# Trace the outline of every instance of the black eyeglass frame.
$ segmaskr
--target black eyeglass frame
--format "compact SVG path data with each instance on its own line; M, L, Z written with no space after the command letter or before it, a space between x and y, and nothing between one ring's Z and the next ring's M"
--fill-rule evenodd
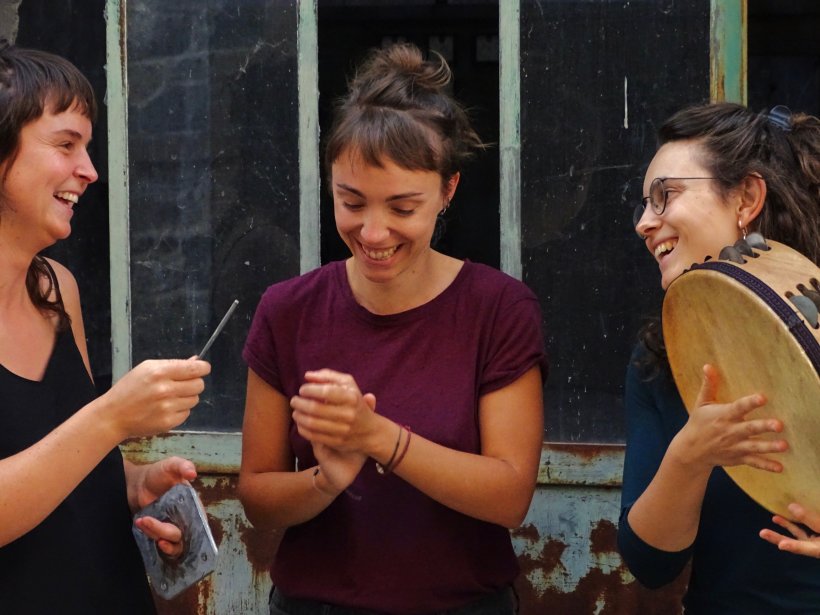
M657 177L652 180L650 186L649 195L643 197L633 210L633 227L637 227L644 212L648 201L656 215L660 216L664 213L667 205L668 195L664 186L664 181L707 180L713 180L717 178L713 177ZM659 188L663 196L662 202L658 202L653 195Z

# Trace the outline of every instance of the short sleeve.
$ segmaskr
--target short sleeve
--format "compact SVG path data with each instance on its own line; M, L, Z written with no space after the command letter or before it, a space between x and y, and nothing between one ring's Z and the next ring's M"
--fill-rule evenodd
M541 326L541 312L536 298L522 283L516 282L520 286L510 298L502 302L497 313L487 353L479 388L480 396L503 388L512 383L534 366L540 366L542 382L546 380L548 369Z
M282 383L278 366L275 339L274 335L276 328L271 316L277 312L273 307L276 295L276 286L269 288L263 295L257 307L243 351L242 355L249 368L253 370L257 375L279 392L282 392Z

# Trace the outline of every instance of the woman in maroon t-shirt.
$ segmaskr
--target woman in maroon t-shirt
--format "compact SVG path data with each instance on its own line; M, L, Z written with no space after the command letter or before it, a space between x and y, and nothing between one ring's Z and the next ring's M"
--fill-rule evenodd
M352 257L268 288L258 307L243 355L249 366L239 493L249 519L258 527L288 527L274 563L271 613L514 613L511 583L518 570L507 528L517 527L525 517L535 488L543 431L542 379L546 376L539 308L534 295L522 283L488 267L447 257L430 246L437 221L450 205L460 179L459 169L476 148L483 147L461 107L445 92L451 75L445 60L424 61L417 47L401 45L373 52L351 83L348 96L340 103L325 154L337 228Z

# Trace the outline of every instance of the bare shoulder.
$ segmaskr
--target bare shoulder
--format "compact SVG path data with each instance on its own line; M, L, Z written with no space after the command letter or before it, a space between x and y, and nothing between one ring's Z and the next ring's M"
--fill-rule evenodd
M71 327L75 341L84 361L87 371L91 374L90 365L87 352L87 347L78 286L76 279L69 269L52 259L46 258L57 278L64 307L71 321ZM51 299L56 298L52 295Z
M69 269L60 263L50 258L45 257L53 269L56 276L66 309L73 318L73 308L79 306L79 289L76 279Z
M75 336L79 336L84 337L84 331L79 292L79 288L76 279L69 269L60 263L47 257L46 259L53 269L56 276L63 302L63 305L70 318L72 323L72 327L75 331ZM52 292L51 300L56 298L54 290Z
M69 269L54 259L48 257L44 257L47 262L51 265L58 279L62 291L65 285L71 286L75 288L77 287L76 279Z

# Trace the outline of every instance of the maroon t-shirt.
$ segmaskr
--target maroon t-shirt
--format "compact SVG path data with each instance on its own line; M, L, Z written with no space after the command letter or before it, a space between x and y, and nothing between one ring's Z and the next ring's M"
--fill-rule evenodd
M524 284L490 267L466 261L450 287L428 303L397 315L375 315L356 303L348 284L344 262L340 261L268 288L260 302L242 355L252 370L287 398L296 394L306 371L329 368L353 375L361 390L376 395L377 412L411 428L413 433L454 449L480 454L478 404L481 396L509 385L533 366L540 365L543 379L547 372L537 299ZM350 488L357 498L343 494L314 519L286 530L272 569L273 582L284 595L397 614L415 614L460 606L511 583L519 571L508 531L501 526L471 518L438 503L395 475L380 476L369 461ZM290 443L301 468L316 465L310 445L291 424Z

